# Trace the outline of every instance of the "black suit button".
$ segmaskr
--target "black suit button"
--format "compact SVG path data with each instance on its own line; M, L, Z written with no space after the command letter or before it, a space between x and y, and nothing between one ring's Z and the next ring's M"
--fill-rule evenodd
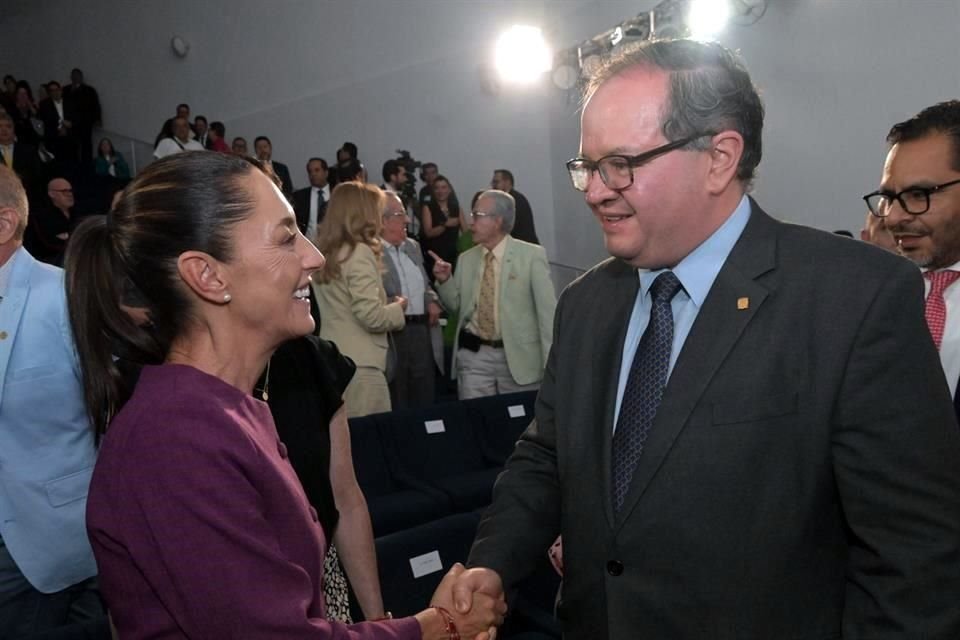
M623 563L616 560L608 561L606 566L607 570L610 575L615 577L619 576L623 573L624 567Z

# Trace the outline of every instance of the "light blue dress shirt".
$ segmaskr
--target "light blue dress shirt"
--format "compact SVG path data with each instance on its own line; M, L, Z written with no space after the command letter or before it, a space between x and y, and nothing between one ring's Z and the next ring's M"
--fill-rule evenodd
M730 217L706 240L680 262L672 271L678 278L683 287L672 299L671 305L674 321L674 333L668 372L668 378L698 314L718 274L744 229L751 214L749 199L744 196ZM652 303L649 290L656 277L666 269L653 271L640 269L638 273L640 285L629 323L623 347L613 426L615 431L625 388L633 360L641 338L648 324Z

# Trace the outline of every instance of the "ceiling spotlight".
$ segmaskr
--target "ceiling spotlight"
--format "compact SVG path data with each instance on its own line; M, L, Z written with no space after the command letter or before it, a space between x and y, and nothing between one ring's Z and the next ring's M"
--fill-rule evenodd
M712 38L725 27L731 16L731 8L729 0L693 0L690 5L687 21L691 37L698 40L706 40Z
M532 82L551 69L552 55L539 27L515 25L502 34L496 43L495 54L495 66L502 79L511 82Z

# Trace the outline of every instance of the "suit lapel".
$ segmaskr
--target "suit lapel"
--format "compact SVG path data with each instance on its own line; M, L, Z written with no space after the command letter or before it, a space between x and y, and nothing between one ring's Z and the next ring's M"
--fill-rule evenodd
M498 309L502 310L505 303L504 297L509 288L505 285L512 273L512 262L515 257L515 253L514 249L516 244L508 234L506 241L503 257L503 262L500 268L500 276L498 286L497 298ZM499 331L503 332L503 327L501 326ZM497 314L502 318L502 313Z
M707 296L681 351L666 388L652 428L617 522L617 527L622 526L661 466L701 397L722 363L772 290L755 280L776 267L776 223L751 200L752 215L744 231L719 273ZM743 297L749 301L746 305L739 302Z
M639 279L635 268L617 260L609 265L613 278L610 290L601 296L604 307L603 312L597 316L596 325L591 331L596 338L591 360L592 370L587 382L602 390L603 396L599 398L589 390L584 397L594 399L594 418L591 422L595 430L589 434L587 442L592 443L600 442L605 444L599 448L592 446L586 449L598 449L594 463L601 476L595 480L595 486L603 487L603 500L608 522L613 528L615 520L610 499L611 491L611 448L613 429L613 421L624 341L639 288Z
M25 301L29 293L29 280L34 261L25 250L21 248L11 258L15 261L12 268L6 294L0 304L0 404L2 404L5 385L5 380L12 351L18 331L25 306Z

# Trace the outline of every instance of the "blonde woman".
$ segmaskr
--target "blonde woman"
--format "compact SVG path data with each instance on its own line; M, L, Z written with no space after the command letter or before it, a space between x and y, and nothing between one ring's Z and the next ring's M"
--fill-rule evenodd
M327 259L325 267L313 276L313 286L320 313L321 337L336 343L342 353L351 358L357 366L356 374L344 391L348 417L354 417L391 410L389 390L385 373L388 349L388 332L403 329L406 299L398 295L388 303L382 283L381 247L379 242L384 196L379 187L346 181L333 190L325 217L318 230L317 245Z

